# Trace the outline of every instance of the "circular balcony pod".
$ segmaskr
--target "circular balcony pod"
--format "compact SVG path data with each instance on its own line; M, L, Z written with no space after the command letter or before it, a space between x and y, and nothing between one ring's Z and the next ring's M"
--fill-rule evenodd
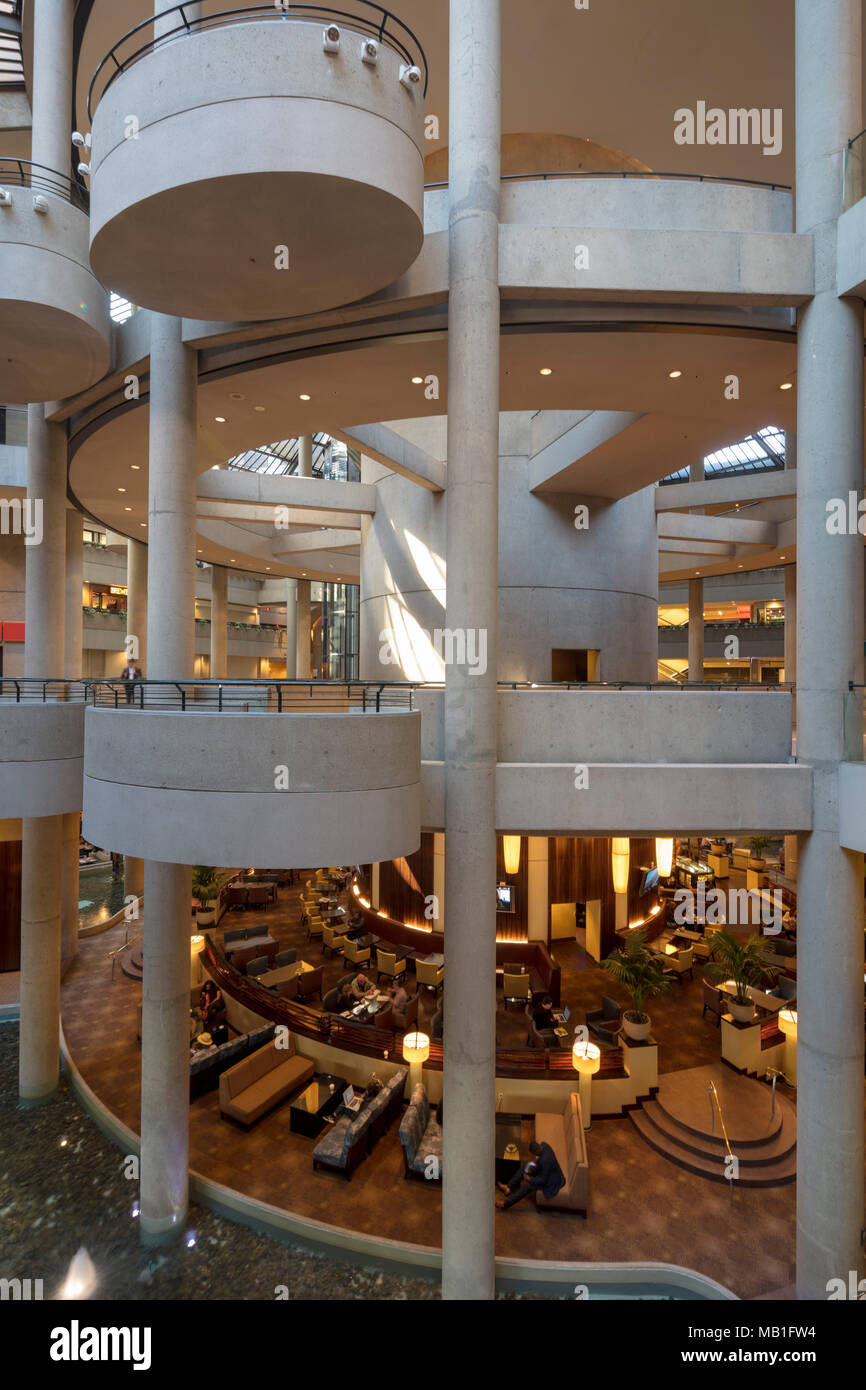
M88 225L85 189L62 174L20 160L0 158L0 376L3 399L26 404L65 398L91 387L107 372L110 360L110 324L107 295L90 270L88 259Z
M407 55L382 39L373 64L361 55L365 35L341 27L340 41L328 49L321 24L282 19L280 10L265 19L260 6L248 22L196 27L152 44L149 25L122 40L99 68L92 87L91 266L102 281L134 303L169 314L214 321L252 321L312 314L367 297L393 282L411 266L423 243L423 84L401 81Z

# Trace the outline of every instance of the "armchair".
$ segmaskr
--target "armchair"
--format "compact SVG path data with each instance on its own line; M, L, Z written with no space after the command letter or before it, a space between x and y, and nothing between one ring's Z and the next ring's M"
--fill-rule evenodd
M401 978L406 974L405 960L398 961L397 954L378 948L377 955L378 981L384 975L393 980Z
M683 978L687 972L693 980L694 950L693 946L686 949L681 949L674 955L664 957L664 974L674 974L682 986Z
M298 986L298 999L305 999L316 994L321 994L323 979L323 967L321 966L316 969L303 972L296 978Z
M586 1022L590 1030L595 1033L604 1042L609 1045L615 1046L621 1025L621 1008L615 1001L607 996L602 996L601 1008L587 1011L586 1016Z
M504 1005L507 1010L509 1001L527 1003L531 998L530 977L528 972L516 974L503 971L503 991Z
M721 990L711 985L706 980L702 981L703 997L702 1019L708 1011L715 1017L717 1024L720 1028L721 1016L726 1011L726 1007L722 1002Z
M444 977L444 966L438 965L434 962L425 962L419 959L416 963L416 980L418 987L430 989L435 993L441 988Z
M371 954L370 947L360 947L357 942L347 937L343 949L344 960L359 965L369 962Z

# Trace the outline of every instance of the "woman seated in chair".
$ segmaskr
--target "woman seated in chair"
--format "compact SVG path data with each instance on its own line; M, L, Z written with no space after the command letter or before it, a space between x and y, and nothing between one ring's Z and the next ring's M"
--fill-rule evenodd
M207 980L202 987L198 1007L202 1022L202 1031L210 1031L211 1026L225 1016L225 1006L221 992L212 980Z

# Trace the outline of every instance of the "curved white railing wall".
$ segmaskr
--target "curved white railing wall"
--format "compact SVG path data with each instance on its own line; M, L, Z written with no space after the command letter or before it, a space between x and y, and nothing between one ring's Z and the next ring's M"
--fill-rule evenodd
M0 704L0 805L4 817L38 817L59 815L79 811L82 806L82 792L85 708L82 703L46 703Z
M205 863L226 866L249 862L299 867L320 863L374 862L413 853L420 845L420 713L408 711L291 714L147 712L89 708L85 719L84 833L93 841L132 856L172 863Z

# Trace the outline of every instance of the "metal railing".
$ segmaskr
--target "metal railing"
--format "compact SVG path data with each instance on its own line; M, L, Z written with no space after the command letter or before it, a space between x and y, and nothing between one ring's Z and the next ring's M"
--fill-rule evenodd
M413 692L417 687L409 682L253 680L188 680L175 682L143 680L97 680L88 682L87 701L95 707L104 708L207 713L293 713L358 711L371 714L386 709L413 709Z
M790 683L745 683L739 684L724 682L638 682L630 681L608 682L531 682L521 681L505 682L499 681L499 689L519 690L526 689L549 691L563 690L572 691L659 691L669 692L675 690L704 691L791 691L795 687Z
M153 32L145 39L145 31L154 30L155 18L150 18L138 24L115 43L97 67L88 91L87 110L91 121L99 102L116 79L133 65L170 40L240 23L313 21L325 24L342 22L354 31L389 47L409 66L418 66L423 76L423 92L426 97L428 81L428 67L423 48L414 32L391 12L372 0L343 0L357 9L296 3L242 6L196 17L187 15L184 3L168 7L156 17L163 23L170 14L176 17L176 24L158 35Z
M734 1184L734 1179L738 1169L738 1161L732 1150L726 1127L720 1099L715 1081L710 1080L707 1087L712 1119L714 1128L715 1113L713 1106L717 1109L724 1142L726 1150L726 1165L729 1169L725 1176L730 1186L730 1193L733 1198Z
M792 191L792 185L728 176L655 171L629 170L577 170L573 171L553 171L502 175L500 182L535 181L549 181L588 178L669 180L730 184L769 189L773 191ZM425 192L448 188L448 180L425 184Z
M60 172L35 163L12 156L0 156L0 187L27 187L35 194L50 194L60 198L86 213L89 208L89 194L85 185Z
M88 698L87 682L80 680L67 680L62 678L7 677L0 679L0 701L19 704L70 703L85 703Z

